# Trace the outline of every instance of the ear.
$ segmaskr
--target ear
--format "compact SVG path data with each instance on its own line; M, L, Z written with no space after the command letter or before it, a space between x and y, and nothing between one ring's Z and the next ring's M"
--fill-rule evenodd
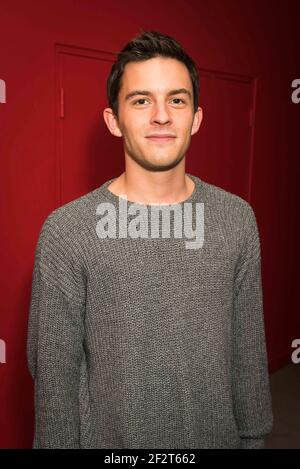
M191 133L191 135L193 135L199 130L203 117L203 112L202 108L198 106L198 108L195 114L194 113L194 118Z
M113 112L111 108L105 108L103 112L103 117L108 129L112 134L113 135L118 137L122 137L122 134L120 128L119 128L117 119Z

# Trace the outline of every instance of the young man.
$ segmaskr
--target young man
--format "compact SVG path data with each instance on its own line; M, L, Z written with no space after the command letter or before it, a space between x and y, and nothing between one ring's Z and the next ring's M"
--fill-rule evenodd
M126 169L124 173L85 195L53 211L44 222L36 249L28 337L28 358L30 371L35 382L35 448L263 448L265 437L272 429L272 414L264 330L259 235L253 209L246 201L185 172L185 155L192 136L199 130L203 111L198 105L198 76L194 62L171 37L155 32L143 32L122 50L112 68L107 84L109 107L104 110L104 119L110 132L116 137L123 137ZM186 239L192 232L196 238L196 245ZM155 217L155 210L162 212L162 218Z

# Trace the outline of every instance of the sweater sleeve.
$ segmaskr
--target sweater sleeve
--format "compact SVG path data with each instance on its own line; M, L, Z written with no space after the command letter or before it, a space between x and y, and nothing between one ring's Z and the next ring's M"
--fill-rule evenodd
M79 392L80 366L83 348L84 276L78 262L79 257L75 246L71 246L67 231L58 228L50 215L42 227L36 248L32 281L32 287L27 339L27 355L29 370L34 382L35 426L33 448L80 448Z
M255 215L251 206L247 203L247 213L244 222L244 232L243 247L240 255L235 274L234 293L233 342L232 356L233 370L233 393L234 411L241 440L241 448L264 448L265 438L267 434L271 432L273 424L272 406L269 380L264 323L261 266L260 239Z

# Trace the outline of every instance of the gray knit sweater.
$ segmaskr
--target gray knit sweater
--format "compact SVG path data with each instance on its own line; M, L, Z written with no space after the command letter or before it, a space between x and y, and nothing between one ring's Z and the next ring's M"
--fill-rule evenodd
M264 330L259 235L255 216L251 205L241 198L187 173L195 183L195 190L185 202L204 204L204 242L199 249L187 249L185 235L180 238L174 236L174 216L170 216L170 237L152 237L149 228L149 237L117 237L100 237L96 228L101 217L97 211L98 204L111 203L118 219L120 198L107 188L113 179L85 195L53 211L43 223L36 248L28 329L27 350L29 369L35 383L35 423L34 448L188 448L264 448L264 437L271 431L273 422ZM128 226L137 215L127 216ZM174 208L184 208L181 202L170 206ZM151 206L140 204L141 210ZM196 222L193 209L193 227Z

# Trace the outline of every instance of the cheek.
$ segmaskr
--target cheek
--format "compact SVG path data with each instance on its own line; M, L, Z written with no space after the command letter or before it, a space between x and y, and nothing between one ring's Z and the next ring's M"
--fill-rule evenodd
M182 128L181 129L178 133L179 136L180 134L180 140L182 143L185 142L189 141L189 140L191 136L191 127L186 127Z
M126 122L126 132L130 137L132 139L136 139L134 140L141 139L145 134L146 136L148 129L149 131L149 124L147 127L147 123L145 119L144 117L144 119L140 116L134 116L134 119L128 119Z
M141 146L145 144L145 140L144 135L146 135L146 130L135 125L134 127L133 127L128 128L127 126L125 133L123 133L124 139L130 146Z

